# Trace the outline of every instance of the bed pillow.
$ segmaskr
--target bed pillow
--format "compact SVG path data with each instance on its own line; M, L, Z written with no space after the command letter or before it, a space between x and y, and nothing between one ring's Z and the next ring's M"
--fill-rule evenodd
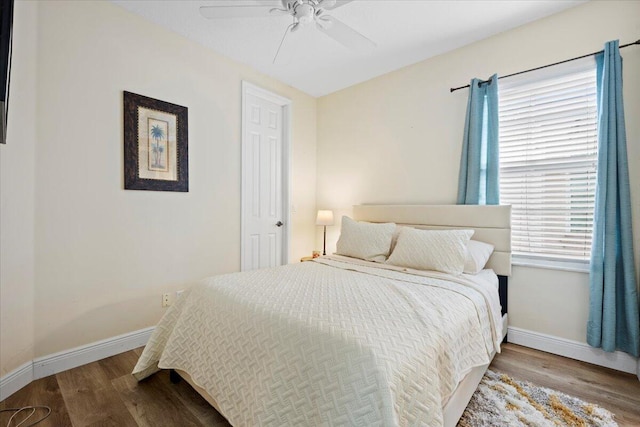
M467 253L463 272L467 274L476 274L483 270L494 250L494 246L490 244L473 240L469 240L467 247Z
M406 226L401 226L396 224L396 226L393 233L389 253L392 253L397 243L397 240L399 236L400 232Z
M395 223L378 223L358 222L344 215L342 218L341 235L337 243L337 254L370 261L380 262L384 262L389 254L393 233L395 229Z
M423 230L406 227L400 230L396 246L386 263L421 270L433 270L458 275L463 272L467 251L467 245L474 232L473 230Z

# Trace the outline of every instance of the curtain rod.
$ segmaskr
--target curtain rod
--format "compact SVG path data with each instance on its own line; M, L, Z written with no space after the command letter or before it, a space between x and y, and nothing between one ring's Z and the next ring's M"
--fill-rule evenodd
M565 63L584 58L592 56L604 52L604 49L599 51L584 55L542 66L510 74L503 76L499 76L498 79L506 78L542 69ZM640 39L634 42L619 46L620 49L631 46L636 45L640 45ZM451 88L450 91L451 92L470 87L470 84L454 88ZM490 80L479 82L484 83L491 81Z

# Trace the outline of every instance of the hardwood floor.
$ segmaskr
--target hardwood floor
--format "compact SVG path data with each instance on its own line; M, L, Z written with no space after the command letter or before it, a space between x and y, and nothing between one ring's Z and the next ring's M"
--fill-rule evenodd
M504 373L515 379L525 380L540 386L548 387L599 405L615 414L616 421L622 426L640 426L640 382L635 375L625 373L579 361L562 357L512 344L503 345L502 353L496 356L490 368Z
M170 383L168 372L164 370L139 384L130 374L141 351L137 349L35 381L1 403L0 408L20 407L30 405L46 405L52 408L52 415L37 426L57 427L72 426L78 427L91 426L229 426L225 419L220 415L184 381L174 385ZM640 382L635 376L511 344L505 344L501 354L497 355L492 364L492 369L502 372L516 379L529 381L542 386L549 387L600 405L616 414L616 419L621 426L640 426ZM0 426L6 426L10 415L3 412L0 416Z

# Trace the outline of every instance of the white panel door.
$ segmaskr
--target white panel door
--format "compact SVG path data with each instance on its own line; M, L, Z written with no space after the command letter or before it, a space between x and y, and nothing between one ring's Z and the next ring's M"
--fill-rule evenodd
M244 117L243 182L243 213L244 217L243 244L243 270L251 270L261 268L283 265L283 230L286 225L283 213L282 145L283 141L283 107L275 103L252 94L246 94L244 102Z

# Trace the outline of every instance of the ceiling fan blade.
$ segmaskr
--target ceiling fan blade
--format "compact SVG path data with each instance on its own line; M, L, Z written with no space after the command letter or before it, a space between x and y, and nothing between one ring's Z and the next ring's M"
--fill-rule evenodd
M355 0L321 0L318 6L323 9L328 10L332 10L354 1Z
M282 5L280 1L275 0L271 1L251 0L219 0L212 3L208 6L201 6L199 9L202 16L209 19L244 18L242 17L266 17L278 15L278 12L272 13L273 9L279 10ZM285 14L289 14L288 10Z
M357 51L364 51L372 49L376 47L376 43L361 34L333 16L324 15L316 21L317 28L324 33L338 42L350 49Z
M291 15L291 13L289 10L273 8L269 11L270 16L280 16Z

